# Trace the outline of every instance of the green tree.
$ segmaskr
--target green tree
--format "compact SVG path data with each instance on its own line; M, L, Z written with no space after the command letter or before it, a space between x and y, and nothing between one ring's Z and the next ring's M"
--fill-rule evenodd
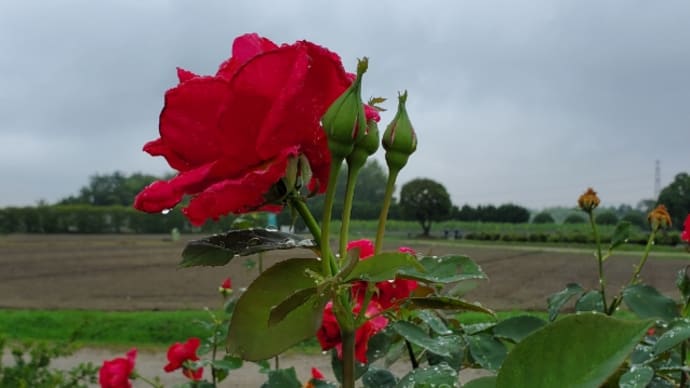
M532 223L537 224L542 224L555 223L555 221L551 214L547 212L540 212L533 217Z
M60 201L59 204L88 204L98 206L109 206L114 205L131 206L136 195L147 185L160 178L155 176L139 173L135 173L128 176L118 171L111 174L107 174L101 175L97 174L90 177L88 185L81 188L77 196L71 196Z
M504 204L499 206L496 210L496 222L515 223L525 223L529 221L530 215L529 210L523 207L513 204Z
M429 233L432 221L439 221L447 217L452 207L450 197L444 186L439 183L427 178L419 178L411 181L402 186L400 197L400 205L404 218L416 220L421 224L424 236L429 236Z
M587 221L584 216L574 213L569 215L564 219L563 223L566 224L579 224L587 222Z
M605 210L596 215L596 222L601 225L616 225L618 222L618 218L614 212L613 211Z
M682 228L684 220L690 212L690 175L684 172L676 175L673 181L660 192L657 204L661 204L665 205L671 217L674 228Z

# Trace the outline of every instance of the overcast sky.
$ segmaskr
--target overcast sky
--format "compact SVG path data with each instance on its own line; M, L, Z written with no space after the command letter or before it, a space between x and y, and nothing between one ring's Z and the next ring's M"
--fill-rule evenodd
M246 32L257 32L279 43L307 39L339 53L350 72L354 70L357 57L369 56L371 68L365 77L365 96L388 96L384 127L393 116L397 91L409 90L408 109L419 138L419 148L401 174L399 185L416 177L428 177L444 183L456 205L514 202L534 209L556 205L572 205L589 185L598 190L604 204L637 203L640 199L654 197L655 160L660 160L662 187L670 183L677 172L690 171L690 2L685 0L565 1L379 1L166 1L162 0L74 1L16 1L0 2L0 206L33 204L40 199L52 202L78 191L92 174L118 171L162 174L170 171L163 158L152 158L140 150L145 142L158 137L157 123L165 91L176 84L176 65L203 74L212 74L229 55L233 38Z

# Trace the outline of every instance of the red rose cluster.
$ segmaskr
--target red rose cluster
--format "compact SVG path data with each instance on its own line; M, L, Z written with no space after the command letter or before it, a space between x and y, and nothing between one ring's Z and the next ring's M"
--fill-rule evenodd
M367 356L368 342L371 337L387 326L388 320L385 316L379 315L382 311L391 307L397 302L408 297L417 286L416 281L404 279L397 279L375 283L377 290L367 307L365 315L369 319L355 331L355 358L362 363L367 363ZM342 340L339 326L333 310L332 302L328 302L324 310L321 326L317 332L317 337L323 350L328 350L334 348L338 351L338 355L342 357ZM360 260L369 259L374 253L374 244L369 240L362 239L350 242L347 247L348 251L358 247ZM352 292L353 298L356 302L353 312L356 316L361 310L363 301L367 286L366 281L352 285ZM400 247L399 252L415 254L413 249L406 247Z
M179 84L166 92L159 123L160 138L145 144L144 150L154 156L163 156L179 174L167 181L157 181L145 188L136 198L134 207L145 212L159 212L174 207L186 195L194 196L183 212L194 225L202 225L205 221L230 213L238 214L253 211L280 211L281 205L267 195L286 173L290 161L300 157L306 158L313 174L309 184L314 191L325 192L330 166L330 156L327 139L320 120L330 105L350 86L355 77L345 71L338 55L310 42L304 41L279 46L267 39L254 34L239 36L233 43L231 58L222 63L215 75L203 76L178 68Z

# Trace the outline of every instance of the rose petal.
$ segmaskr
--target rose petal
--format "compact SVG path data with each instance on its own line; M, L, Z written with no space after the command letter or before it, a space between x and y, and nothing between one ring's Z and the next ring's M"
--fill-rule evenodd
M246 171L241 177L223 180L207 188L191 200L189 206L182 210L193 225L201 225L207 219L230 213L244 213L255 210L265 205L266 200L264 196L275 183L284 176L289 157L297 155L295 147L284 151L271 161Z
M250 33L238 37L234 40L232 50L232 56L221 64L216 75L229 80L234 76L238 68L254 57L264 52L271 51L279 47L269 39L262 37L255 33Z

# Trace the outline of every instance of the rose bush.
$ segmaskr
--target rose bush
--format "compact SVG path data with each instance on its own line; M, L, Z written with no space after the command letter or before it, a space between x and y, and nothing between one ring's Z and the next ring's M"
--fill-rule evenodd
M309 183L313 190L323 192L327 187L330 159L326 137L320 123L321 118L331 103L351 84L353 77L345 71L338 56L324 48L306 41L280 46L255 34L239 36L233 43L232 57L225 61L214 76L201 76L178 68L179 84L165 93L165 105L160 116L160 138L145 144L144 150L154 156L163 156L179 174L168 181L158 181L147 187L136 197L135 208L148 212L157 212L174 207L186 195L194 196L183 211L193 224L200 225L206 220L230 213L244 213L256 210L278 211L282 206L267 195L273 186L285 176L289 160L305 156L313 175Z
M681 239L689 243L690 243L690 213L686 218L684 222L684 228L681 234Z

